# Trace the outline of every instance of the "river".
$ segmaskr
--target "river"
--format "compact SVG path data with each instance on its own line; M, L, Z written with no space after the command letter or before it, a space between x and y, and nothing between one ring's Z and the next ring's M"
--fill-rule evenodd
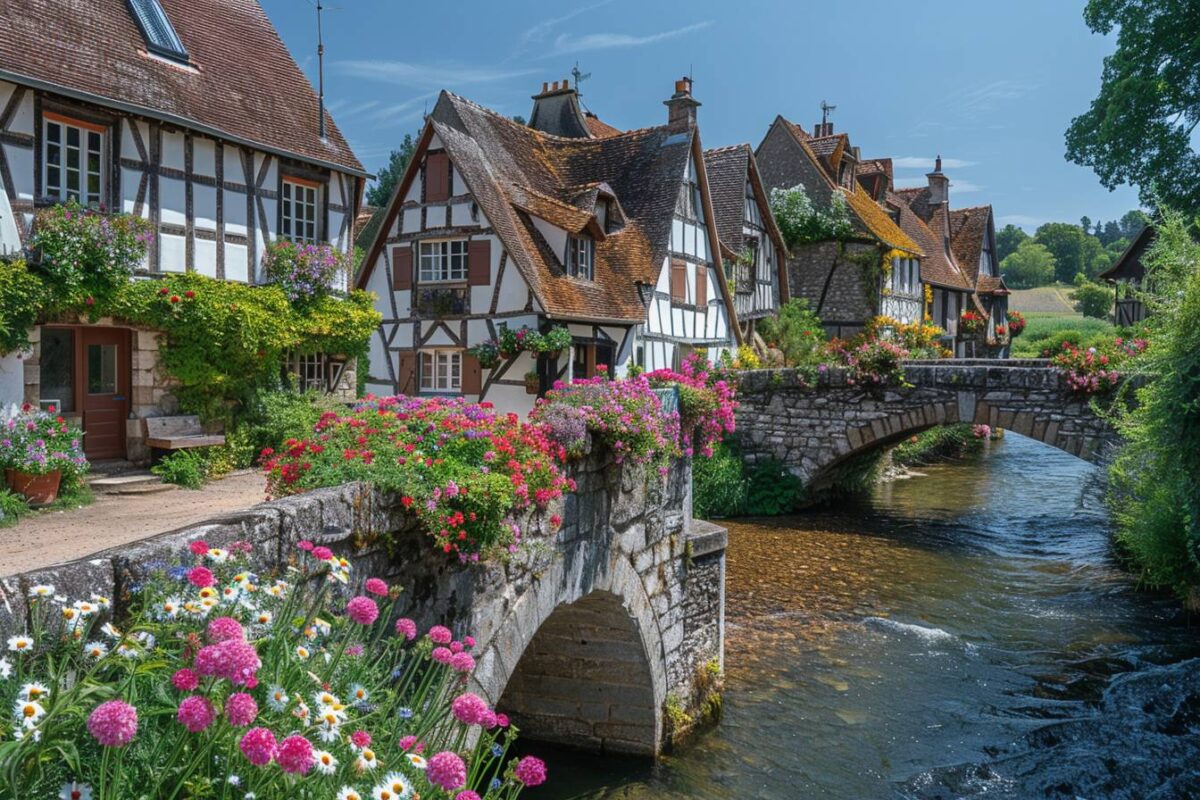
M725 716L720 725L684 752L651 767L625 759L553 754L551 783L530 798L712 798L844 798L851 800L882 798L1041 798L1159 800L1200 796L1200 629L1170 599L1136 591L1132 579L1114 561L1095 468L1039 443L1011 434L970 459L921 469L923 476L882 485L864 502L786 518L729 521Z

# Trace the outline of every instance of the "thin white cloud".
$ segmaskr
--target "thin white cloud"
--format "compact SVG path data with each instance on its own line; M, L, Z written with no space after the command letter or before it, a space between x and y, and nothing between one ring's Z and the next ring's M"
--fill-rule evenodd
M530 44L545 40L554 28L561 24L581 15L609 4L613 0L604 0L600 2L579 8L564 15L554 18L540 21L524 31L519 39L517 50L522 50Z
M708 27L714 24L712 20L692 24L676 29L641 36L617 33L596 33L577 36L562 34L555 39L553 50L547 55L559 55L598 50L639 47L679 37Z
M425 108L431 98L436 97L437 92L428 92L398 103L386 105L373 109L371 113L367 115L366 119L377 124L384 124L405 121L419 118L424 114Z
M998 216L997 221L1002 225L1012 224L1024 228L1034 228L1042 224L1045 220L1027 215L1016 214Z
M534 70L499 70L453 63L435 64L418 64L400 61L378 60L348 60L334 63L334 68L341 73L357 78L427 90L435 90L448 87L499 82L528 75Z
M935 158L908 156L909 157L892 158L893 167L900 168L931 169L935 166ZM976 162L952 158L942 158L942 165L944 169L964 168L974 166Z

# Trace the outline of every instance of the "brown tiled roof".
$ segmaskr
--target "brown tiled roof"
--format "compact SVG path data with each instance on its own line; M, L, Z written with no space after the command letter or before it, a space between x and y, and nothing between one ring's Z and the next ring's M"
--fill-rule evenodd
M991 276L985 275L979 277L977 281L977 293L983 294L1006 295L1010 293L1002 278L998 276Z
M714 222L720 242L733 254L740 253L743 248L743 226L745 215L746 182L748 177L749 161L752 155L747 145L737 145L718 149L706 150L704 154L705 165L713 207Z
M894 192L888 194L888 202L899 211L899 227L913 240L919 244L924 253L920 268L922 281L943 287L963 291L973 290L973 283L962 273L952 255L946 251L944 237L935 233L912 209L901 192Z
M60 94L161 119L241 143L361 174L365 172L330 116L326 114L327 139L322 142L318 132L318 100L312 88L256 0L160 0L187 52L191 68L147 55L145 41L124 0L87 0L79 3L60 0L5 0L0 27L0 77L38 86Z
M893 163L891 158L878 158L874 159L865 159L859 162L857 169L857 175L862 176L878 173L885 174L890 181L893 176Z
M813 138L803 127L795 123L785 120L784 121L788 128L799 141L806 141Z
M585 112L585 120L588 128L591 134L594 138L606 138L612 136L620 135L623 131L602 121L593 112Z
M808 137L807 142L810 148L816 155L824 157L830 157L840 150L844 148L848 138L845 132L828 136L814 137Z
M861 186L856 185L853 192L845 191L850 208L872 235L891 248L903 250L918 256L923 254L924 248L893 221L890 215L863 190Z
M984 245L988 232L988 223L991 213L991 206L979 206L968 208L950 210L950 221L951 247L958 262L964 273L972 280L979 280L979 266Z
M655 284L668 250L673 216L695 133L669 131L666 126L636 130L601 139L561 138L537 131L448 92L443 92L429 119L427 134L437 135L536 298L551 317L642 321L646 315L636 284ZM596 281L570 278L533 223L530 215L558 215L558 224L576 223L585 212L575 204L597 196L601 186L617 198L625 224L596 243Z

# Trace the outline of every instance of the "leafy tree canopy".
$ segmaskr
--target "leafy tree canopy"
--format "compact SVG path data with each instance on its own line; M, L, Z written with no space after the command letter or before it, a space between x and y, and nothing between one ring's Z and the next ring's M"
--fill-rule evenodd
M1026 289L1049 284L1055 279L1055 260L1053 254L1043 245L1027 237L1015 250L1003 259L1000 265L1001 272L1007 285L1015 289Z
M1095 170L1103 185L1112 190L1123 183L1137 186L1143 203L1151 207L1161 203L1193 216L1200 210L1200 157L1191 146L1191 136L1200 120L1200 5L1192 0L1089 0L1083 16L1091 31L1106 35L1117 30L1117 50L1105 59L1100 90L1088 111L1073 120L1066 134L1067 159Z
M1056 279L1069 284L1077 274L1086 272L1084 252L1086 236L1078 225L1067 223L1054 222L1042 224L1036 231L1035 240L1046 248L1054 257Z
M397 186L400 182L415 152L416 142L413 134L406 134L399 149L391 151L388 163L377 175L376 183L369 188L366 193L367 204L374 206L383 206L388 203Z
M1008 224L1002 229L996 232L997 258L1002 261L1015 251L1022 242L1030 238L1028 234L1021 228L1012 224Z

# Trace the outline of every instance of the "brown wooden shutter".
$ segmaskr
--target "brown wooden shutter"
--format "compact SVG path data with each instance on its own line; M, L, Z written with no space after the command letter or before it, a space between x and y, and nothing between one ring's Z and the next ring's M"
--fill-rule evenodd
M393 248L392 252L393 274L393 291L412 289L413 279L413 254L412 247L406 244Z
M479 360L474 356L464 353L462 359L461 391L465 395L477 395L481 393L482 387L482 369Z
M448 155L444 153L435 153L427 156L425 164L425 202L439 202L447 200L450 196L449 177L450 166Z
M398 383L397 390L400 394L411 395L417 395L416 374L417 353L413 351L401 351L399 355Z
M696 281L696 296L695 303L697 307L704 308L707 304L708 299L707 290L707 266L699 263L696 267L695 283Z
M490 265L490 240L486 239L470 240L468 247L468 285L475 286L489 286L491 280Z
M673 301L682 302L686 302L687 264L681 259L673 258L671 261L671 297Z

